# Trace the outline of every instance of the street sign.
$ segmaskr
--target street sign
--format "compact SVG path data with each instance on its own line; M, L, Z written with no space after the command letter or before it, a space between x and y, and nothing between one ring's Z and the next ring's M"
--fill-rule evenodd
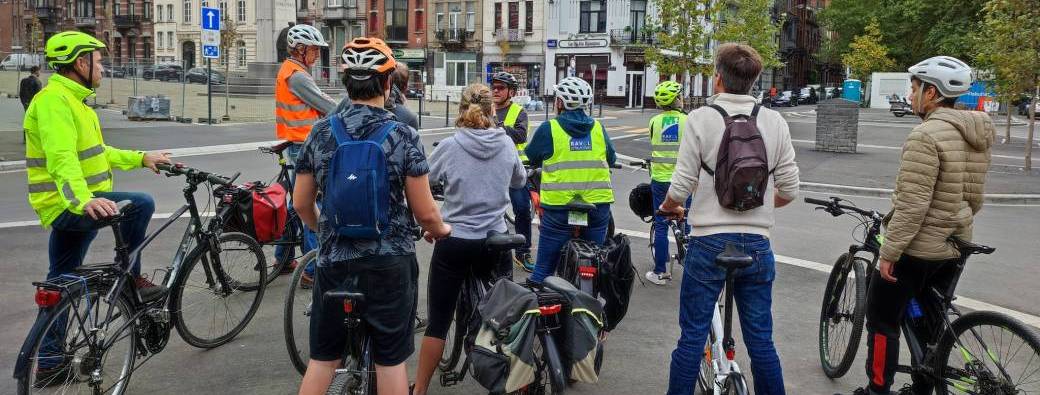
M217 8L207 7L203 7L201 17L201 28L204 30L213 30L220 31L220 10Z
M202 50L204 58L214 59L218 59L220 56L220 49L219 45L203 45Z
M201 34L202 38L202 45L210 45L219 46L220 42L220 35L219 31L213 30L202 30Z

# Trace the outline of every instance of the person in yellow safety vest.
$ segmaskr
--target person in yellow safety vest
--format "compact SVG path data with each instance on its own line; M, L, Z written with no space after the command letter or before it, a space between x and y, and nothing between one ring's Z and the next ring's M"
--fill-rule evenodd
M312 26L305 24L297 24L288 29L286 41L290 56L282 64L275 81L275 117L277 138L295 143L286 149L286 155L290 164L294 165L303 144L310 132L313 123L321 117L334 111L338 105L334 100L319 89L309 71L320 57L321 49L328 46L320 32ZM317 236L308 229L304 229L304 242L299 256L317 247ZM275 256L279 263L286 262L294 256L292 249L278 245L275 249ZM305 286L309 286L313 278L313 265L304 272L302 281ZM282 273L291 273L297 264L293 261L282 265ZM284 234L283 242L294 235ZM290 177L295 179L295 172L290 170Z
M664 81L655 87L654 98L656 105L664 111L650 119L649 127L651 150L650 172L653 207L658 207L665 200L675 166L686 116L682 111L681 85L673 81ZM667 218L654 214L654 267L644 275L648 281L657 285L665 285L672 278L667 269L667 263L670 258L668 237L669 233ZM688 198L686 205L688 207L690 203Z
M614 199L611 181L610 168L616 161L616 155L609 136L601 124L583 111L592 100L592 89L586 81L576 77L566 77L555 88L557 117L541 124L524 150L532 167L542 167L540 198L542 210L536 266L529 280L539 283L554 272L562 249L572 237L572 226L586 223L580 238L604 245L611 216L610 206ZM567 205L574 200L595 205L595 210L585 214L568 210Z
M528 115L522 106L512 102L518 87L518 82L512 74L505 72L497 72L492 75L491 80L492 95L495 106L498 126L503 128L516 145L522 162L528 161L524 151L527 141ZM524 246L517 249L514 261L516 265L529 272L533 271L534 265L531 256L531 238L532 208L530 192L526 184L519 188L510 188L510 198L515 221L514 226L516 233L524 236L527 240Z
M66 31L52 36L46 43L46 62L57 71L49 77L48 84L34 98L27 110L23 123L26 134L26 170L28 181L28 200L45 228L50 228L48 280L71 272L82 264L88 248L106 218L118 213L117 202L129 201L133 204L123 210L122 236L131 251L143 242L154 208L153 199L145 193L113 192L113 168L128 170L146 167L155 171L158 163L170 163L169 154L119 149L105 144L97 114L85 102L100 84L104 72L101 62L105 44L88 34L76 31ZM70 375L72 360L62 358L41 358L38 365L37 382L63 382L61 375ZM134 284L144 299L149 300L162 295L165 288L154 284L140 275L139 259L131 271L135 278ZM52 346L40 350L41 355L62 352L54 341ZM63 338L65 334L51 332L50 337Z

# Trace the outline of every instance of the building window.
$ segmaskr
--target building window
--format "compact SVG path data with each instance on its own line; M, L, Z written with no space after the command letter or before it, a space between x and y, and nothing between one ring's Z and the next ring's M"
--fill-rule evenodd
M165 48L164 43L164 36L162 32L157 32L156 35L157 48Z
M534 2L530 0L525 2L525 32L528 34L532 34L534 25Z
M580 4L580 10L579 33L601 33L606 31L606 0L582 0Z
M446 80L444 85L458 87L464 87L471 83L477 82L477 66L475 60L457 60L457 57L453 58L448 53L443 54ZM450 54L456 56L466 56L462 54Z
M168 48L172 50L175 49L175 45L174 32L170 31L171 32L167 32L167 36Z
M78 0L77 5L77 16L80 17L89 18L95 16L95 5L93 0Z
M509 8L509 19L508 28L512 30L519 29L519 2L509 2L508 6Z
M119 0L113 0L113 15L118 16L122 14L122 13Z
M192 2L189 0L185 0L183 4L183 22L186 23L190 23L191 21L192 9Z
M162 22L163 20L163 10L162 5L157 5L156 8L156 13L157 21Z
M634 38L638 37L641 31L645 29L646 11L646 0L631 0L630 24L632 37Z
M386 37L388 41L408 41L408 18L407 14L408 0L385 0L385 25Z
M502 3L496 2L494 5L494 29L496 32L502 29Z
M222 18L230 19L230 15L227 12L227 2L223 0L219 2L219 6L220 14Z
M166 11L167 21L170 22L175 22L175 17L172 4L167 4L166 7Z
M342 0L327 0L327 4L326 2L327 7L338 7L342 6Z
M415 30L419 32L421 32L425 31L425 23L424 25L425 17L422 11L416 11L415 16Z
M238 0L237 5L237 22L246 22L246 4L245 0ZM302 3L306 3L305 1Z
M435 28L438 32L444 28L444 3L435 3Z
M456 29L460 28L460 18L461 8L460 10L461 3L454 2L456 3L447 3L448 17L448 29Z
M470 32L475 31L475 2L469 0L466 4L466 30Z
M243 41L237 41L237 63L238 67L245 67L247 62L247 56L246 43Z

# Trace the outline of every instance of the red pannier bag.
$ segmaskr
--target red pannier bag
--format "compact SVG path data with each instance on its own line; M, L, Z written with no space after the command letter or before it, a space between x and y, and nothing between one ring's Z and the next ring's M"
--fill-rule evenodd
M269 186L257 181L232 188L227 188L217 191L222 205L231 205L229 219L225 226L226 230L236 231L248 234L260 243L266 243L281 239L287 220L287 193L285 187L279 183Z

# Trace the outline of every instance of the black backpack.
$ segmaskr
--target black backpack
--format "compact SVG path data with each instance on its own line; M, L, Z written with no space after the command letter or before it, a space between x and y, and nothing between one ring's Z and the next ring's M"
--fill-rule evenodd
M750 115L739 114L731 116L721 107L714 104L710 106L722 114L726 127L717 154L715 171L702 161L701 166L707 173L715 178L715 191L719 202L722 207L740 212L757 208L763 205L769 178L772 172L768 166L768 159L765 144L757 127L757 115L760 107L755 105Z

